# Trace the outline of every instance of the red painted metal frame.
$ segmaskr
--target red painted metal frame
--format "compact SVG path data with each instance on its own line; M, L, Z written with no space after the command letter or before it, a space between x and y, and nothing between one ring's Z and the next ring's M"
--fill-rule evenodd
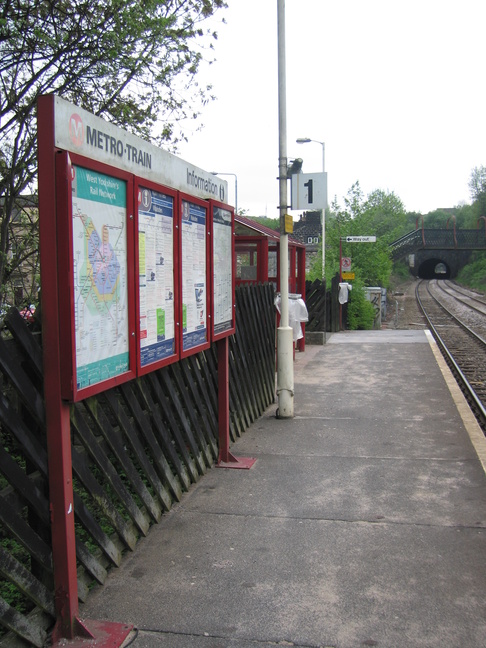
M235 246L237 251L244 252L249 250L244 247L247 246L256 246L257 260L257 280L235 279L237 285L243 284L260 283L264 283L268 281L268 241L267 237L261 236L247 236L237 235L235 238Z
M210 241L210 231L209 202L181 192L178 192L179 231L179 247L180 271L179 280L180 298L179 302L180 310L179 312L180 358L184 358L200 352L209 348L211 343L210 338L211 333L210 324L210 304L211 269L210 252L211 248ZM206 320L206 339L204 343L192 347L184 350L183 318L183 266L182 261L184 253L183 247L182 216L182 202L185 201L204 208L206 212L206 270L205 274L206 278L206 293L205 298Z
M135 178L135 194L137 198L141 188L147 188L172 197L173 201L173 248L174 270L174 307L175 329L174 333L175 339L175 350L173 354L163 359L141 367L140 330L139 326L140 318L139 268L139 238L138 197L135 212L135 279L136 293L137 351L137 369L138 375L143 375L179 360L181 347L180 324L181 313L179 308L180 298L179 258L179 249L180 219L179 215L180 207L177 191L140 178Z
M234 208L226 204L210 200L210 230L211 234L210 247L211 269L210 295L211 311L212 315L211 320L211 337L212 341L216 341L222 338L234 334L235 330L235 286L236 270L235 239L234 233L235 231ZM231 247L232 261L232 275L231 279L232 301L232 310L231 325L223 331L215 333L214 329L215 325L214 318L215 309L214 296L214 230L213 214L214 208L220 208L229 211L232 216L231 233L232 243Z
M211 325L212 340L216 342L218 362L218 417L219 451L217 468L250 469L256 461L256 458L248 457L236 457L229 450L230 443L229 386L229 336L235 332L235 296L236 266L235 239L234 232L235 228L234 211L229 205L210 200L210 230L214 235L213 222L213 207L219 207L232 212L232 301L233 307L232 311L233 326L215 335L213 321ZM210 244L211 266L211 309L214 317L214 290L213 273L214 237Z
M67 323L60 328L62 397L67 400L78 401L116 386L136 377L136 345L134 293L134 246L133 175L95 161L70 153L63 152L58 154L66 160L68 168L67 174L59 162L56 166L59 167L56 185L60 198L58 202L58 236L61 243L58 250L59 284L59 298L63 308L62 319ZM127 198L126 215L127 247L127 279L129 354L129 370L119 375L81 389L77 388L74 300L73 238L72 217L72 169L74 165L105 174L126 182L126 194Z
M59 153L54 146L54 105L52 96L44 96L38 100L38 156L39 214L42 302L44 390L46 419L53 567L57 621L53 635L55 643L59 637L65 646L65 640L83 636L83 645L121 646L133 626L124 626L123 634L118 623L107 631L111 638L110 643L100 644L79 617L75 534L73 500L70 419L70 405L61 398L61 379L60 316L58 253L64 242L58 240L56 192L56 157ZM62 167L68 172L68 164L62 163Z
M229 443L230 439L229 434L229 341L228 336L217 340L218 370L218 418L219 440L219 454L217 467L222 468L245 469L250 469L256 461L256 458L248 457L236 457L229 452Z

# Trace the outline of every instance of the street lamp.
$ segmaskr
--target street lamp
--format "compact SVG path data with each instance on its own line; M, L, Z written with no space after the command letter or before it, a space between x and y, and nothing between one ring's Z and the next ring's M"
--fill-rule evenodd
M237 175L233 173L214 172L210 172L214 175L229 175L234 177L235 179L235 214L238 214L238 210L237 191Z
M322 277L324 282L325 276L325 210L324 207L321 211L322 231ZM320 141L309 138L298 138L295 143L304 144L312 142L320 144L322 147L322 172L325 173L325 143Z

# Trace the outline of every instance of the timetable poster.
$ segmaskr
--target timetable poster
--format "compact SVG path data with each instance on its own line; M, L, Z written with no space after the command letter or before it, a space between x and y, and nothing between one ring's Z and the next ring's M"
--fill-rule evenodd
M214 333L219 334L233 327L233 287L232 230L232 213L228 210L218 207L213 207L213 269L214 311L213 315Z
M174 198L154 190L140 187L138 203L139 269L139 310L140 332L140 363L141 368L171 356L175 353L175 317L174 294Z
M208 340L207 327L206 243L206 227L207 213L206 208L183 199L182 204L181 235L182 247L182 350L186 351L203 344Z
M117 376L129 370L128 298L127 271L127 194L126 181L78 166L73 166L72 200L73 261L76 362L76 383L79 390Z

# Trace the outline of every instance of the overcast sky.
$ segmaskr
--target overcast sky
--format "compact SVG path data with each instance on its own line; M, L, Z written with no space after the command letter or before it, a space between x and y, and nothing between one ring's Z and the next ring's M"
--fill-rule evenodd
M286 0L287 118L287 157L303 157L305 174L322 171L322 148L318 143L296 144L298 136L325 142L329 197L341 203L353 183L359 181L365 195L376 189L394 192L404 203L406 210L426 213L440 207L452 207L470 200L468 182L472 168L486 164L486 118L485 51L486 0ZM238 207L251 215L278 216L278 149L277 0L227 0L229 8L218 13L213 21L220 35L215 47L216 62L202 71L201 81L210 82L217 100L204 107L200 122L205 123L202 132L187 132L190 140L179 147L178 155L203 169L236 174L238 183ZM234 177L228 176L230 199L234 203ZM227 24L217 24L223 15Z

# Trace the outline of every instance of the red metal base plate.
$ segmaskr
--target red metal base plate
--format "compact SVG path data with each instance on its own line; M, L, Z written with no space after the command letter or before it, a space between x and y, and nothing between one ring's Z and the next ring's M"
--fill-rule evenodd
M72 639L61 638L55 628L53 635L53 648L61 647L72 648L87 648L91 647L102 648L120 648L133 630L133 625L116 623L104 621L82 620L76 619L76 629L78 636Z
M228 453L227 459L228 460L224 461L220 459L216 465L216 467L222 468L245 469L250 469L256 461L256 458L246 457L236 457L230 453Z

